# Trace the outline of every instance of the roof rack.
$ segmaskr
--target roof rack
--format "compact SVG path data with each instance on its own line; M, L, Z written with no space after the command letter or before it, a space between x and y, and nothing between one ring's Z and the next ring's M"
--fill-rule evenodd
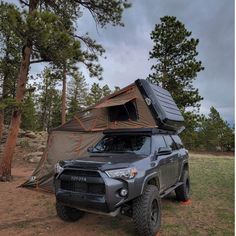
M125 129L108 129L103 131L104 134L110 134L114 133L116 134L129 133L143 133L160 134L176 134L176 131L171 131L155 128L129 128Z

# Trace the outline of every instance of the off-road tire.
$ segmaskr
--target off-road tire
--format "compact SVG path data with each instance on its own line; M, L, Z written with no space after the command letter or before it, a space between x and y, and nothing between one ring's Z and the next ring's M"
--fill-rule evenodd
M147 185L142 195L135 200L134 199L133 206L133 218L136 229L140 236L153 236L157 234L159 232L161 224L161 202L159 194L159 191L157 187L153 185ZM156 214L154 217L153 210L156 206Z
M84 214L84 212L77 209L62 205L60 202L56 202L56 208L57 214L63 221L72 222L76 221L81 218Z
M184 183L183 184L176 188L175 191L176 195L176 199L179 201L185 201L189 200L190 196L190 181L189 174L188 170L184 169L180 181Z

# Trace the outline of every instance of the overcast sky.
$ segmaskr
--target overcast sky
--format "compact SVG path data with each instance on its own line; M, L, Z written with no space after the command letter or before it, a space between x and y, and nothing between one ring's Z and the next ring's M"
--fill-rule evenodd
M134 0L131 8L127 10L124 14L123 20L125 24L125 28L119 27L108 27L105 29L96 29L94 23L90 18L85 16L80 22L78 27L81 32L89 32L97 41L103 45L106 50L107 60L101 60L104 71L102 84L115 85L122 87L132 82L138 78L146 78L150 71L150 66L152 62L148 60L148 53L152 48L152 42L150 38L150 32L154 29L154 25L160 23L160 17L167 15L175 16L184 23L187 29L192 32L192 37L199 38L200 42L198 48L199 54L199 58L203 63L205 70L199 73L194 86L200 89L200 94L204 97L201 108L201 112L208 115L210 106L214 106L221 114L226 119L232 124L234 121L234 0L178 0Z
M204 99L201 104L201 112L205 114L209 113L210 106L214 106L219 111L223 117L231 123L234 123L234 0L140 0L131 0L132 4L131 8L125 11L123 19L126 27L113 27L109 26L105 29L97 29L92 19L85 14L79 19L78 30L81 34L87 32L99 43L101 43L106 50L106 55L107 59L101 59L100 62L104 69L102 85L107 84L111 87L117 86L124 87L138 78L146 78L150 72L151 61L148 61L148 54L153 45L149 34L160 21L160 17L167 15L174 16L185 24L186 28L192 32L192 37L199 38L200 42L198 48L199 58L203 63L205 70L199 73L195 83ZM85 71L86 78L90 83L97 82L96 79L91 79ZM32 68L35 72L39 72L43 67L38 66Z

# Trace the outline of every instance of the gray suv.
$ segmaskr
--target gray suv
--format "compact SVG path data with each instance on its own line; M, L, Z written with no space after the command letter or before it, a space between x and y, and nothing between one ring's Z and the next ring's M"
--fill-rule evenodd
M161 199L175 189L177 200L184 201L189 199L190 184L189 178L188 152L184 147L178 135L174 133L154 128L148 129L108 130L104 132L104 136L95 146L88 149L89 156L77 160L63 161L56 164L55 169L55 183L56 205L57 214L62 220L69 221L75 221L82 217L85 212L108 214L115 217L119 213L133 217L134 223L138 233L143 236L153 236L159 231L161 223Z

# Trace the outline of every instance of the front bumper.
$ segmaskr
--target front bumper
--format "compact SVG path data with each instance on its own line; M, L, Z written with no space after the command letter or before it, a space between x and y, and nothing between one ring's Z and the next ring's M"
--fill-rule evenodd
M134 180L129 180L127 181L109 178L105 173L98 170L86 171L78 169L65 169L60 175L55 178L55 187L56 199L65 205L84 210L91 211L107 213L113 212L117 210L122 204L128 201L134 197L132 193L132 189L134 188ZM128 189L128 195L125 197L120 196L119 192L123 188ZM80 173L87 175L85 179ZM69 174L64 174L66 170ZM77 175L77 178L73 177Z
M104 212L109 212L109 210L106 203L105 197L101 195L101 196L96 195L92 194L88 194L76 192L69 191L60 189L61 190L57 191L56 196L57 201L59 201L63 204L76 208L82 209L93 210Z

